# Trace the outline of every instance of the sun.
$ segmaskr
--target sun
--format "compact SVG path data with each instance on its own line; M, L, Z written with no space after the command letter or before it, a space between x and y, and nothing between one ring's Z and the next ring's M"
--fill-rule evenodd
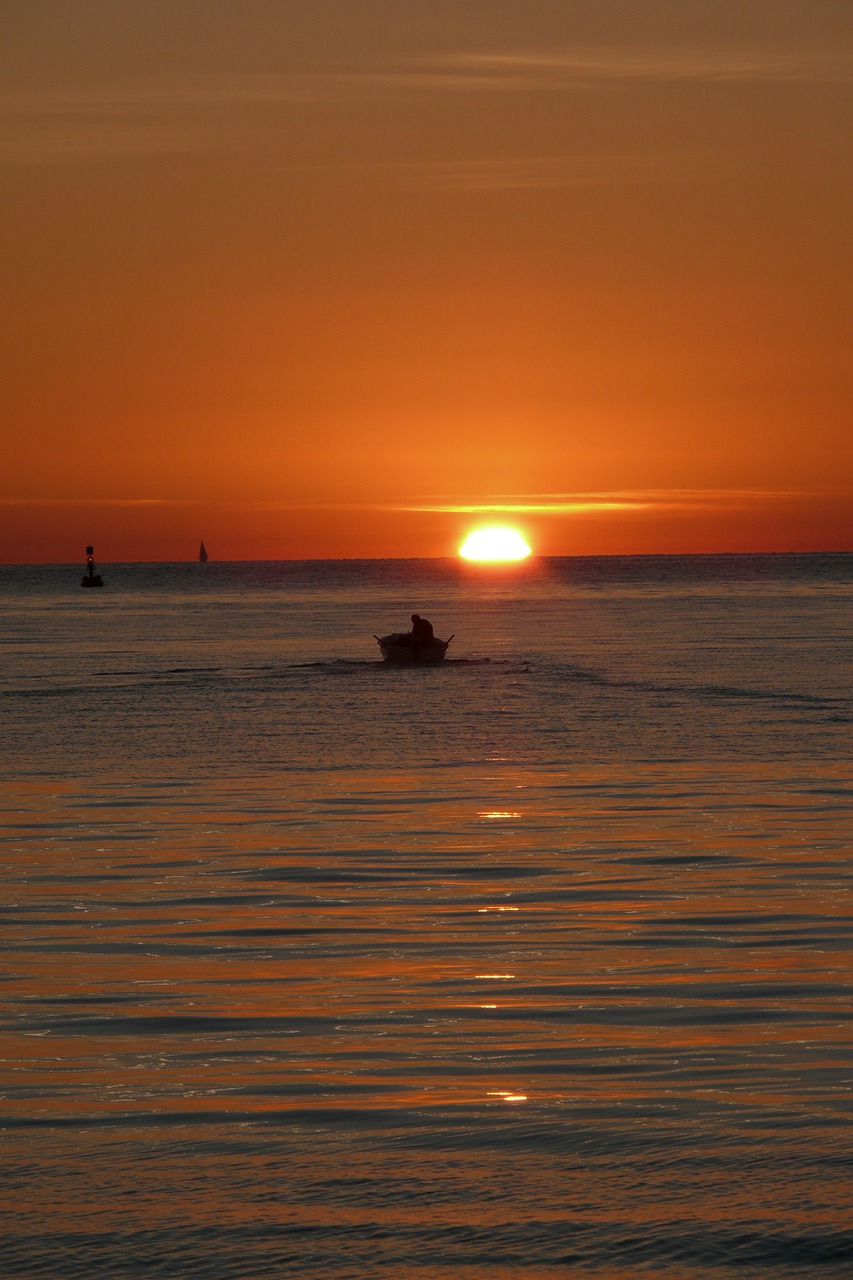
M476 530L469 534L459 551L460 556L469 560L484 561L515 561L523 559L531 554L531 548L517 530L504 526L488 526Z

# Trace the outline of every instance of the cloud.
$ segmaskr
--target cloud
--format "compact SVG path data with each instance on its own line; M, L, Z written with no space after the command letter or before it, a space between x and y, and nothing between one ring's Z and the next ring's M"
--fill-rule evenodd
M148 85L133 89L117 88L11 93L0 96L0 121L3 125L0 146L0 162L7 164L46 163L73 163L129 156L180 153L238 144L245 136L245 127L228 114L228 108L271 102L257 87L225 81L214 84L188 86Z
M673 180L672 155L649 152L471 158L421 161L409 159L334 160L288 156L282 143L257 114L228 114L228 103L248 107L280 107L299 98L270 92L239 94L234 88L221 94L194 92L166 94L85 94L0 103L0 166L70 165L128 158L230 152L244 157L282 147L276 161L293 172L333 178L361 187L367 178L435 190L466 191L534 190ZM687 173L683 161L674 171L682 181Z
M400 511L479 515L577 515L620 510L631 511L746 509L821 495L803 492L732 489L648 489L625 491L527 495L497 498L488 502L476 501L438 500L401 504L393 509Z
M60 506L64 507L85 506L113 506L122 507L180 505L193 505L185 502L171 502L167 499L155 498L99 497L86 498L0 497L0 506L43 507Z
M650 489L641 490L597 491L511 495L496 495L487 500L446 496L406 499L384 502L307 502L288 500L241 501L214 505L256 510L305 511L333 511L525 516L567 516L622 511L634 511L747 509L831 496L822 491L730 489Z
M130 88L106 85L98 88L8 92L0 95L0 164L69 163L134 156L243 149L255 139L261 144L268 136L269 115L296 105L348 100L353 94L353 76L286 74L208 77L182 83L165 82L141 84Z
M735 81L770 82L798 80L805 81L841 81L849 79L853 70L853 57L848 50L819 53L788 53L763 51L639 48L629 49L587 48L561 51L463 54L449 56L442 61L449 83L458 88L557 88L571 84L613 81L682 81L715 82Z
M446 496L367 502L339 501L327 502L293 499L195 499L133 497L51 498L0 498L0 507L58 508L130 508L149 507L279 513L329 512L461 515L475 517L537 518L590 517L612 513L715 512L752 511L850 497L840 492L821 490L793 490L651 488L634 490L498 495L485 500Z
M239 148L256 139L260 147L269 141L269 117L296 106L368 102L463 93L538 92L556 93L589 89L607 84L649 82L844 82L853 77L853 55L848 49L821 53L689 49L615 49L604 46L568 50L452 53L389 65L334 71L231 74L126 86L110 85L77 89L11 90L0 95L0 163L70 163L121 156ZM452 183L479 187L545 185L549 170L552 181L564 182L568 161L534 160L526 172L521 161L508 161L503 172L489 171L490 160L445 174Z

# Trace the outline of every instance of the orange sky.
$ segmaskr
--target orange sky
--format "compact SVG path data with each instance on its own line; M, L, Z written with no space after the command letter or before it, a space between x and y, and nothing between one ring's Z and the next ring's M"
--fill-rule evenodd
M452 554L481 518L506 518L543 554L853 548L853 431L851 427L851 108L853 5L818 0L277 0L6 0L0 11L0 228L4 240L0 506L0 562L76 561L91 540L101 561L193 558L202 535L214 559Z

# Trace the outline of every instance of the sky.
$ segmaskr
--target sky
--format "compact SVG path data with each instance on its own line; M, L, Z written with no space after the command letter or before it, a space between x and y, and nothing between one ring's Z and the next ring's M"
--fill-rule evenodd
M0 362L0 562L75 562L93 542L99 562L194 559L202 537L213 560L453 555L469 530L487 521L511 524L543 555L853 549L851 247L853 5L835 0L7 0L0 6L0 222L4 332Z

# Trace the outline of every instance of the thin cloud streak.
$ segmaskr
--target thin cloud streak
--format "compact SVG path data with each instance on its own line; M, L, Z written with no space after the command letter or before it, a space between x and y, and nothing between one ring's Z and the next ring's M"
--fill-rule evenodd
M344 103L390 91L475 89L557 87L578 80L731 80L843 82L853 77L853 53L846 51L795 54L712 52L703 49L615 51L604 48L538 52L448 54L421 60L397 69L374 68L361 71L253 73L200 77L180 83L167 81L142 84L44 90L11 90L0 94L0 111L8 121L73 115L79 119L140 113L167 117L181 110L205 111L218 108Z
M115 497L68 498L36 498L0 497L0 506L41 507L86 507L97 506L130 507L154 506L179 508L198 507L234 510L295 512L328 511L453 514L566 515L625 510L705 510L736 507L742 509L769 504L812 500L834 496L827 491L730 489L649 489L640 490L500 496L488 502L452 498L418 499L383 502L307 502L285 499L240 500Z
M480 515L493 514L522 515L565 515L626 510L713 510L721 507L741 509L782 502L786 502L826 496L816 492L720 489L716 490L677 489L566 494L523 495L489 502L439 501L401 505L393 509L401 511Z
M693 49L633 49L586 48L561 51L451 53L394 68L376 67L361 71L232 75L200 78L188 83L150 83L131 88L120 86L0 94L0 163L72 163L101 158L243 147L255 135L262 146L267 136L261 117L294 106L348 104L414 95L426 98L440 94L499 92L567 92L618 82L771 83L842 83L853 78L853 55L847 50L822 53L780 53ZM498 185L487 173L477 184L472 172L464 180L471 185ZM499 185L547 185L540 178L533 182L518 181Z
M459 514L568 514L589 511L607 511L651 508L669 504L638 500L610 500L600 499L587 501L495 503L470 503L399 506L390 509L408 512Z
M629 80L718 82L723 81L775 82L800 81L833 82L848 80L853 70L853 59L849 52L791 54L697 49L634 49L614 53L613 49L588 48L564 51L466 54L450 56L443 65L457 69L456 82L460 81L459 71L464 69L473 73L470 87L497 82L513 87L558 87L561 83Z
M4 497L0 496L0 506L41 507L113 506L118 507L161 506L183 506L199 504L182 500L173 500L157 498L140 498L106 497L82 498Z

